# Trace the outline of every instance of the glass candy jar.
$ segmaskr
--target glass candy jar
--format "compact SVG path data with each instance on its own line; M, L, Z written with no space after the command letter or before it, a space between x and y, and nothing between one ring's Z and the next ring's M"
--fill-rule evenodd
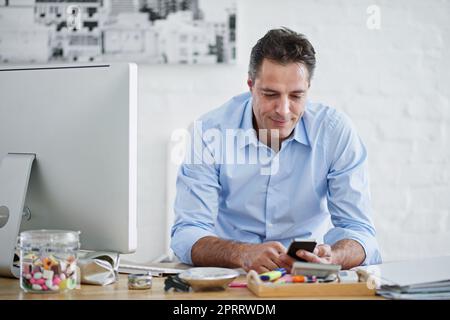
M59 230L31 230L20 233L20 285L23 290L27 292L38 293L52 293L63 292L76 288L77 284L77 256L79 248L79 232Z

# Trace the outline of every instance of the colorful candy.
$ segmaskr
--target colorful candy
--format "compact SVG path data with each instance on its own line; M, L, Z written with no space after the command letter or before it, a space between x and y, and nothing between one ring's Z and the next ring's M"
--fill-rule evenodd
M36 253L31 253L24 256L24 260L21 271L22 275L21 280L23 288L30 292L57 292L65 290L70 290L75 288L77 284L76 259L75 255L68 255L65 259L49 255L39 257Z
M40 285L34 284L33 283L32 288L33 290L37 291L41 291L42 289L42 287Z

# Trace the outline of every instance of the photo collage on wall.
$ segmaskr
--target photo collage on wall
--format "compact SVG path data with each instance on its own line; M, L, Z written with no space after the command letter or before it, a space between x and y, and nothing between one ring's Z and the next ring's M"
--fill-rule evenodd
M0 64L70 62L133 61L138 63L159 64L232 64L236 62L236 0L82 0L78 1L68 0L0 0Z

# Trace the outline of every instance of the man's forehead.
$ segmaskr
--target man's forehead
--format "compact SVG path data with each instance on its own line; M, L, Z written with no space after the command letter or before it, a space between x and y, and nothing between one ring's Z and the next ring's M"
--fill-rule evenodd
M282 64L266 59L265 58L255 79L256 84L260 87L275 89L277 87L288 87L292 90L300 90L304 91L307 90L309 85L308 78L309 73L305 65L301 63L294 62L286 64Z
M273 71L277 69L282 69L286 70L291 69L289 70L294 70L303 76L308 76L308 70L305 64L301 62L293 62L283 63L273 60L265 58L262 62L260 67L260 71Z

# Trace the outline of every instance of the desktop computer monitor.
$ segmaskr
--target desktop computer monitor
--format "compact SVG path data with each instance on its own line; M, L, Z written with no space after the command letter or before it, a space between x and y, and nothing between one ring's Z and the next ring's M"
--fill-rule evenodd
M6 239L20 230L41 229L59 229L80 231L81 249L125 253L135 252L137 245L137 65L128 63L105 64L27 66L0 67L0 238L3 242L0 247L0 273L5 273L5 261L12 260ZM27 163L32 172L24 185L16 182L27 180L27 165L21 165L20 159L32 155L34 159ZM31 216L30 220L18 218L14 208L27 211ZM23 198L13 192L14 187L19 193L25 189Z

